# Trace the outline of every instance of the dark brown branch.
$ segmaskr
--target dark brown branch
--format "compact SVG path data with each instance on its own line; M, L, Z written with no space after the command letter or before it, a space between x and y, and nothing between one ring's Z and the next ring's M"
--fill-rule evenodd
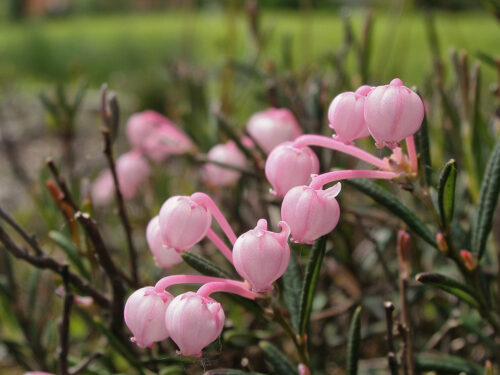
M58 321L59 335L59 345L57 350L59 357L58 375L69 375L68 365L69 343L69 335L70 315L74 297L70 289L68 275L69 270L67 265L64 265L62 271L62 275L64 287L64 294L62 315Z
M387 354L388 364L391 375L398 375L397 362L395 356L395 350L393 338L393 320L392 316L394 309L394 305L389 301L385 301L384 304L386 319L387 342L388 346L388 356Z
M46 163L54 177L56 181L64 196L60 198L67 203L72 207L75 212L80 210L78 206L73 199L71 194L67 186L64 178L60 174L58 169L55 165L52 158L46 158Z
M7 250L15 257L23 260L40 269L48 269L62 276L64 266L56 261L52 258L47 256L42 252L42 255L31 255L25 250L20 248L5 231L0 225L0 242L2 242ZM111 304L107 296L96 290L88 283L72 272L68 272L68 281L81 293L92 297L96 304L104 308L110 308Z
M40 256L44 254L40 247L35 237L30 235L20 227L12 217L0 207L0 217L12 227L30 246L32 248L36 255Z
M103 152L105 155L113 178L115 189L115 195L119 213L120 220L125 233L130 262L130 271L131 277L135 285L139 285L137 253L133 240L132 229L121 190L116 168L112 144L112 136L111 131L116 136L119 120L119 110L118 103L113 93L110 99L110 107L108 111L107 89L107 85L103 84L101 88L101 105L100 110L102 126L101 132L103 136L104 144Z
M109 168L112 174L115 188L115 194L119 215L126 237L127 245L129 253L130 263L130 271L133 283L136 285L140 285L138 271L137 251L133 243L132 230L128 216L123 196L120 189L118 176L116 170L116 166L113 154L110 132L108 128L103 128L102 132L104 140L104 149L103 151L107 160Z

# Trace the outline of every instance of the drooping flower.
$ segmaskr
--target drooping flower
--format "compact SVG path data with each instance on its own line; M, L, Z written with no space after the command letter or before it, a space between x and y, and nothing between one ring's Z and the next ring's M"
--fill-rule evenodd
M289 246L287 241L290 234L290 229L287 223L282 221L278 224L283 230L279 233L275 233L267 230L267 221L264 219L260 219L255 228L239 236L233 247L233 260L234 266L240 276L249 282L253 290L258 292L272 289L272 283L282 276L288 266L290 254Z
M153 130L150 135L145 138L143 145L144 153L152 160L156 162L162 162L170 155L176 155L186 153L194 149L194 145L191 139L176 125L170 122L165 122Z
M335 130L337 139L347 144L348 144L357 139L366 137L370 135L364 119L364 112L365 96L352 92L343 92L335 97L331 103L328 112L329 126Z
M270 109L254 114L249 120L246 127L248 132L259 145L266 153L270 153L274 147L286 141L292 141L302 133L297 121L291 111L287 109L270 108Z
M139 347L150 347L156 342L164 340L169 337L167 331L165 324L165 313L173 298L171 294L167 292L155 292L154 287L148 286L135 291L127 300L124 309L124 317L126 325L134 335L131 340L136 343Z
M169 121L168 119L159 113L152 110L148 110L132 115L129 119L126 126L126 135L128 140L132 147L139 149L143 149L144 142L153 132L157 128L164 123Z
M337 200L334 198L340 193L340 182L332 187L325 190L320 189L316 190L309 186L298 186L293 188L286 194L282 203L281 212L282 219L289 225L291 230L292 240L296 242L310 244L320 237L332 231L337 225L340 215L340 209Z
M162 267L168 269L174 265L181 263L183 260L181 256L175 250L164 245L162 239L160 231L159 217L156 216L150 220L146 229L146 237L148 245L154 257L157 266Z
M168 307L165 316L165 323L169 335L179 348L180 354L187 356L200 356L203 348L215 340L221 333L224 325L225 315L220 303L209 297L204 297L192 292L187 292L174 298Z
M292 142L286 142L273 149L267 158L265 168L265 172L267 179L273 188L272 193L278 196L284 195L292 188L296 186L308 184L311 180L311 174L317 174L319 170L319 161L315 153L309 147L305 146L298 147L294 146Z
M246 168L246 160L245 155L241 152L233 141L230 141L224 144L220 144L215 146L210 149L207 155L208 160L226 164L232 166L242 169ZM225 186L234 184L241 177L241 172L211 163L205 163L202 173L203 178L206 183L211 186Z
M424 116L424 106L422 101L416 93L403 85L400 79L397 78L392 80L389 85L374 87L368 94L365 101L364 114L365 120L369 131L379 147L387 146L393 148L404 139L414 134L421 126Z
M141 156L140 152L134 151L130 151L120 156L116 161L115 167L121 193L124 199L129 200L135 197L139 189L146 181L150 173L150 169L145 159ZM107 169L100 173L92 186L91 194L93 202L97 206L104 206L110 203L114 196L115 187L111 170Z
M185 251L204 238L211 224L212 217L209 211L204 207L196 202L188 196L175 196L170 198L162 205L159 215L160 232L164 245L174 249L179 252Z

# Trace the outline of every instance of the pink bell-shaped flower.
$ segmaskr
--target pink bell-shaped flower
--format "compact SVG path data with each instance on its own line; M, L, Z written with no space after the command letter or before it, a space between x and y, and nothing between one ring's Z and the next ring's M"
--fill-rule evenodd
M145 182L149 176L150 172L149 165L139 152L135 151L130 151L120 156L116 161L116 171L121 192L124 199L129 200L135 197L139 189ZM91 190L92 200L96 206L104 206L110 203L114 196L115 188L112 174L110 169L103 170L94 183Z
M154 287L149 286L140 289L131 294L125 303L124 312L125 323L134 336L131 340L136 343L139 347L151 347L156 342L164 340L169 336L165 324L165 313L173 298L171 294L167 292L155 292Z
M282 221L278 224L283 230L279 233L275 233L267 230L267 221L264 219L260 219L255 228L239 236L233 247L233 260L234 266L240 276L249 282L253 291L259 292L272 289L272 283L282 276L286 270L289 262L290 254L290 249L288 243L288 238L290 234L290 229L287 223Z
M336 96L331 103L328 112L328 116L330 127L334 129L336 133L336 138L344 143L348 144L357 139L366 137L370 135L364 119L364 110L365 96L352 92L345 92Z
M148 110L132 115L129 119L126 126L126 135L128 140L132 147L142 149L145 141L155 129L169 120L159 113L152 110Z
M115 190L113 178L110 169L102 170L99 175L92 185L91 189L91 193L92 201L94 205L100 207L108 205L113 199Z
M160 210L159 217L160 231L163 242L167 247L174 248L177 252L182 252L187 250L204 238L211 224L212 217L209 211L204 207L187 196L175 196L168 199L162 206Z
M146 237L148 245L154 257L157 266L162 267L168 269L174 265L181 263L183 260L181 256L175 250L164 245L161 236L160 230L159 217L157 216L150 220L146 229Z
M292 188L296 186L308 184L311 180L311 174L317 174L319 171L319 161L315 153L309 147L305 146L298 147L294 146L292 142L285 142L273 149L267 158L265 166L265 173L268 181L273 188L272 193L278 196L283 196Z
M220 303L209 297L204 297L192 292L188 292L178 296L172 300L165 314L165 322L167 330L171 338L178 345L180 354L187 356L200 356L203 348L215 340L221 333L224 325L225 315Z
M282 203L281 212L282 219L289 224L291 230L292 240L296 242L310 244L320 237L332 231L337 225L340 215L340 209L337 200L334 198L339 194L341 187L340 182L332 187L325 190L317 190L308 186L298 186L292 189L286 194Z
M400 79L397 78L392 80L389 85L374 87L368 94L365 102L364 115L367 126L370 133L380 147L387 146L393 148L402 140L414 134L420 127L424 117L424 106L422 101L416 93L403 85Z
M366 97L368 94L373 88L372 86L366 85L361 85L355 92L355 93L360 95Z
M208 151L207 158L210 160L230 165L242 169L246 168L246 160L245 155L241 152L233 141L230 141L224 144L220 144L213 147ZM234 184L240 177L241 173L238 171L227 168L211 163L205 163L202 173L203 179L209 186L225 186Z
M143 148L146 155L155 162L162 162L170 155L176 155L186 153L194 149L194 145L190 138L179 128L174 124L169 121L161 124L161 125L153 130L145 139L143 143Z
M302 132L297 121L291 111L287 109L269 108L271 109L254 114L249 120L246 127L248 132L266 153L270 153L276 146L286 141L291 141L303 133Z

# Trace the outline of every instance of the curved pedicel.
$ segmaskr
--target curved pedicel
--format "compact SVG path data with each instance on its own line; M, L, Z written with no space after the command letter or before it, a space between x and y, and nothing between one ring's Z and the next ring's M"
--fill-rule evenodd
M355 178L385 179L392 179L398 175L397 173L386 171L362 170L340 170L338 171L328 172L320 175L314 176L309 186L316 190L320 190L325 185L329 183L341 180Z
M207 283L200 287L196 293L201 296L207 298L212 294L218 292L225 292L234 294L239 295L245 298L254 300L252 299L263 297L259 294L251 291L247 287L243 287L231 282L223 281L216 282Z
M226 282L226 283L244 288L248 288L246 283L240 281L232 280L216 277L207 276L199 275L170 275L172 276L167 276L161 279L155 284L154 288L154 292L160 293L170 286L180 284L201 284L213 282Z

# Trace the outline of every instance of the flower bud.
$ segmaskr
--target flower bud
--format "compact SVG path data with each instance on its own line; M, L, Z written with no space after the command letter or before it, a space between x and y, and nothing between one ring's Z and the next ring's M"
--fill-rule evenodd
M226 143L217 145L211 148L207 155L209 160L227 164L242 169L246 168L246 158L233 141L230 141ZM203 170L203 178L206 183L211 186L225 186L233 184L240 178L241 174L240 172L211 163L205 163Z
M116 162L116 171L118 178L121 193L125 199L130 199L134 198L140 186L144 184L150 173L149 165L139 152L135 151L130 151L120 156Z
M165 324L165 313L173 298L171 294L167 292L155 292L153 286L148 286L135 291L126 301L124 309L124 318L127 326L133 334L131 341L136 343L140 348L151 347L156 342L164 340L169 336Z
M180 354L187 356L200 356L203 348L215 340L221 333L224 325L225 315L221 305L216 301L209 297L204 297L192 292L188 292L178 296L172 300L165 314L165 322L167 330L171 338L178 345Z
M364 115L367 126L370 133L380 147L385 146L393 148L401 141L407 137L413 135L420 127L424 117L424 108L423 103L419 96L413 91L403 85L400 79L392 79L389 85L375 87L369 93L366 98L364 110Z
M302 132L292 112L287 109L270 108L268 110L256 113L250 118L247 124L247 131L266 153L270 153L274 147L286 141L291 141L303 133Z
M317 174L319 171L319 161L316 155L310 148L305 146L301 147L293 146L292 142L285 142L273 149L267 158L265 168L266 177L273 188L272 193L278 196L283 196L292 188L296 186L308 184L311 180L311 174Z
M175 196L170 198L162 205L159 215L160 232L164 245L174 249L179 252L185 251L204 238L211 224L212 217L206 208L197 203L187 196Z
M135 148L142 149L145 141L156 128L165 123L169 123L168 119L159 113L151 110L148 110L132 115L129 119L126 126L126 135L130 144Z
M234 266L239 275L250 283L252 290L258 292L272 289L272 283L282 276L286 270L289 262L290 253L290 249L287 241L290 234L290 229L287 223L282 221L278 224L282 229L280 233L275 233L267 230L267 221L264 219L260 219L255 228L243 234L238 238L233 247L233 260Z
M140 186L144 183L150 174L150 170L149 166L139 152L131 151L120 156L116 162L116 171L122 196L125 200L133 199L136 195ZM107 169L100 173L98 177L93 184L91 192L93 203L97 206L104 206L108 204L112 201L115 194L115 186L111 170Z
M164 245L161 236L160 230L159 217L157 216L149 221L146 231L146 237L148 245L154 257L157 267L163 267L167 269L174 265L181 263L183 260L181 256L172 248L170 248Z
M331 188L324 190L316 190L308 186L298 186L293 188L286 194L282 203L281 212L282 219L290 226L292 238L294 242L310 244L320 237L332 231L337 225L340 215L340 209L337 201L335 198L339 193L342 186L338 183Z
M462 259L466 267L469 271L472 271L476 269L478 265L478 261L477 258L472 255L470 251L466 250L460 250L460 256Z
M185 153L193 149L194 145L191 139L179 128L174 124L168 121L156 128L144 139L143 146L144 153L152 160L155 162L162 162L170 155L176 155Z
M94 205L100 207L108 205L113 199L115 190L114 183L111 171L108 169L101 171L99 175L92 185L91 192L92 201Z
M347 144L351 143L353 140L366 137L370 135L364 119L364 110L365 96L351 92L345 92L336 96L331 103L328 112L329 126L335 130L337 139Z

